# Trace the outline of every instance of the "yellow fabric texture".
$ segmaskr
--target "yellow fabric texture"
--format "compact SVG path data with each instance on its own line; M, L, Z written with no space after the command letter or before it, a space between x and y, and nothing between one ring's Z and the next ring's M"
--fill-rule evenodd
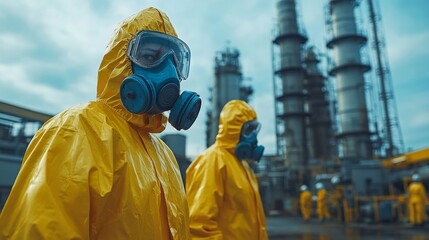
M300 195L300 200L299 198L300 204L301 213L302 215L304 220L306 220L310 219L312 210L312 197L311 192L307 190L308 191L302 191Z
M187 170L186 179L186 188L190 213L190 226L192 239L217 239L232 240L243 239L247 240L260 239L267 239L266 221L259 192L257 179L247 162L238 160L234 154L235 147L239 141L241 127L245 122L256 119L256 113L248 104L239 100L232 100L225 105L220 115L219 132L215 143L196 158Z
M427 200L426 191L424 185L420 182L414 182L409 185L408 190L409 195L408 204L409 221L413 224L422 224L426 219L425 209L425 205Z
M122 80L132 73L130 63L125 54L129 40L140 30L153 30L176 35L167 15L154 8L149 8L139 12L121 23L115 32L108 46L99 69L96 100L64 111L46 122L32 140L26 152L21 169L0 218L0 239L108 239L189 239L189 215L185 192L177 163L170 149L154 134L164 130L166 122L165 115L139 115L128 113L121 102L119 92Z
M327 208L326 197L327 199L327 190L323 189L319 189L317 193L317 211L319 220L328 219L330 218L330 215Z

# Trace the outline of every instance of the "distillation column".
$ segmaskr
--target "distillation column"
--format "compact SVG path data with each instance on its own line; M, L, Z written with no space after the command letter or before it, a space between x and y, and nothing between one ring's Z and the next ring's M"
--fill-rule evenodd
M226 103L234 99L239 99L248 102L249 98L253 93L253 88L250 86L245 86L244 84L241 67L239 59L240 54L237 49L231 47L227 47L224 51L217 52L215 59L215 75L213 87L211 89L212 93L211 100L211 108L208 112L207 131L207 146L211 145L215 142L218 131L219 118L221 110Z
M307 91L307 99L310 122L310 136L311 140L308 142L311 144L310 149L312 149L313 154L312 154L315 159L325 162L333 158L333 148L334 144L332 122L329 106L328 95L326 84L326 78L322 73L318 66L320 60L313 47L306 48L304 59L304 63L306 71L305 83L305 87Z
M294 181L295 185L307 179L307 174L308 160L306 142L306 126L305 122L307 117L304 106L305 102L304 85L304 69L302 65L301 53L303 44L308 40L298 21L296 8L296 4L294 0L281 0L277 2L278 20L278 28L273 41L273 63L274 77L276 125L277 141L278 141L277 150L279 155L285 157L289 180Z
M370 159L372 155L367 106L365 94L365 84L364 73L370 70L370 65L362 61L361 56L361 49L367 42L367 38L359 31L356 23L355 8L357 4L356 0L330 0L329 5L329 19L327 22L328 37L331 39L327 42L327 47L332 49L333 61L329 74L335 77L336 96L337 96L338 127L337 140L338 138L340 156L344 159Z

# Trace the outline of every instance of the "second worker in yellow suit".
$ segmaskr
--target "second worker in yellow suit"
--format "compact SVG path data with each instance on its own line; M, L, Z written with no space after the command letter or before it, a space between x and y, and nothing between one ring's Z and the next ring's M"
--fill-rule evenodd
M257 180L247 161L258 161L263 154L263 146L257 146L257 135L260 125L256 120L256 112L246 103L239 100L232 100L226 104L220 114L219 131L215 143L196 158L187 170L186 181L186 189L190 213L190 228L192 239L252 240L267 239L266 221L259 193Z
M322 183L318 183L316 184L317 194L317 212L319 220L324 221L322 220L329 219L330 217L326 201L327 199L327 191Z
M312 210L312 195L307 186L306 185L302 185L300 189L301 190L300 199L299 198L301 212L302 216L305 221L307 221L310 219Z
M425 204L427 200L425 188L423 184L422 184L420 180L420 176L417 174L413 174L412 179L413 182L409 185L408 190L409 197L408 202L408 206L409 220L411 224L416 225L422 224L425 220L426 216L425 211Z

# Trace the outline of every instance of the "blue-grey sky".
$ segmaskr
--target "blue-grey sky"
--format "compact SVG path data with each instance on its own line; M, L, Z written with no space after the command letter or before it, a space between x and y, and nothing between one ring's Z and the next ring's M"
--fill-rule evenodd
M192 55L190 76L181 88L197 92L202 96L204 104L198 119L190 130L182 133L187 135L187 151L189 156L194 156L205 149L205 124L209 93L207 88L213 83L214 73L214 58L215 52L224 48L228 42L240 51L243 74L247 77L251 77L255 91L251 104L255 109L263 125L260 135L260 142L266 146L266 153L275 153L274 118L274 109L272 83L271 50L271 30L276 18L276 1L257 0L235 1L231 0L177 1L157 1L153 0L139 1L113 1L59 0L55 1L41 0L0 1L0 100L38 111L55 114L71 106L95 99L97 72L106 46L115 27L125 18L143 8L154 6L167 13L181 38L191 47ZM427 20L429 9L429 0L379 0L386 41L386 49L390 64L394 90L402 130L406 147L416 149L429 146L429 101L426 100L429 92L429 49L426 45L429 41L429 24ZM309 38L308 44L315 45L321 52L325 52L324 15L326 1L314 0L302 0L300 4L300 14ZM362 16L366 19L367 5L362 5ZM170 125L165 133L175 133Z

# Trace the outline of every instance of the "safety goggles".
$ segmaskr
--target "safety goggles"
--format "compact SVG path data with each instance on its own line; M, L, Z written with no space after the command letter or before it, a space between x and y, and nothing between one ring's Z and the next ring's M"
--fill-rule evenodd
M245 122L242 127L241 132L241 136L246 138L253 134L253 133L256 134L260 131L261 125L258 121L254 120L246 122Z
M164 33L153 31L143 30L133 37L128 45L127 54L131 61L140 66L146 68L152 68L157 66L161 63L169 56L173 56L180 80L184 80L187 79L189 72L191 53L190 55L190 50L186 43L175 37Z

